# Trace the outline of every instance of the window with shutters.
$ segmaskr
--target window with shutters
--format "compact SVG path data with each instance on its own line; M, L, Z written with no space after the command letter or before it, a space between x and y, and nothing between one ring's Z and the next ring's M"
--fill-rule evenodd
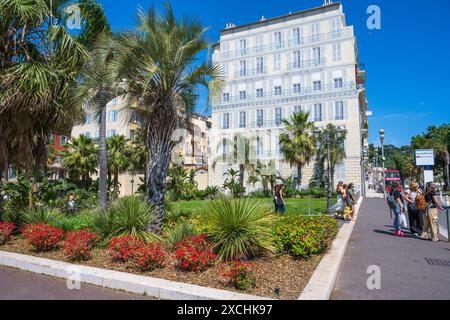
M246 98L246 91L239 91L239 99L241 100L245 100Z
M277 126L281 125L282 121L282 109L280 107L276 107L278 108L275 108L275 123Z
M333 61L340 61L341 59L341 44L338 42L333 44Z
M245 111L241 111L239 114L239 128L245 128L246 126L246 113Z
M313 84L313 90L316 91L320 91L321 89L321 82L319 79L318 81L314 81Z
M321 121L323 120L322 113L322 104L314 104L314 121Z
M343 101L338 101L336 102L335 103L335 120L343 120L344 118L344 106Z
M293 92L296 93L300 93L301 91L301 84L299 83L294 83L293 86Z
M341 78L335 78L334 81L334 87L335 89L342 88L343 88L343 79Z
M274 95L277 95L278 96L282 94L282 90L281 86L275 86L274 89Z
M256 88L256 97L258 98L262 98L264 96L263 91L263 89L262 88L258 88L257 90Z
M228 113L224 113L223 116L223 124L222 128L225 129L229 129L229 122L230 114Z
M258 57L257 59L256 57L256 73L259 74L263 74L264 72L264 62L262 57Z
M257 116L257 123L256 123L258 127L259 127L263 126L264 118L263 110L257 110L256 114Z

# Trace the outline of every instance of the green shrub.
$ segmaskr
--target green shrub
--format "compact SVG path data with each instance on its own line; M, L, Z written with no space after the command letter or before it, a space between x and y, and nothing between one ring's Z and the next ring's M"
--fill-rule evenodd
M16 227L15 230L16 231L23 225L24 215L25 210L18 208L17 208L10 206L6 206L2 215L2 220L6 222L10 222L15 224Z
M56 209L42 207L40 208L36 208L25 211L23 218L23 222L26 224L41 224L55 226L56 222L61 219L61 213Z
M194 235L195 234L193 226L190 223L183 221L174 226L174 227L169 229L167 232L167 237L166 241L168 248L173 249L177 243L181 242L190 236Z
M338 230L338 224L335 218L327 216L321 216L309 217L292 215L288 215L280 218L276 224L273 231L277 251L288 253L295 257L307 257L313 254L325 252L328 248L336 235Z
M211 241L214 245L221 261L228 260L247 258L261 254L273 252L273 242L271 234L272 215L270 214L270 210L265 204L261 205L259 201L253 199L243 198L239 199L223 198L211 201L207 206L207 213L205 217L211 227L209 234Z
M253 198L270 198L273 196L267 191L255 191L248 194L248 197Z
M106 211L97 215L93 224L95 232L100 235L101 239L106 243L114 237L128 236L132 236L137 239L144 242L161 241L159 237L147 230L148 227L155 217L153 207L143 199L139 197L130 196L119 199Z
M96 210L85 210L73 216L63 216L53 225L65 231L77 231L87 229L94 230L94 224L100 211Z

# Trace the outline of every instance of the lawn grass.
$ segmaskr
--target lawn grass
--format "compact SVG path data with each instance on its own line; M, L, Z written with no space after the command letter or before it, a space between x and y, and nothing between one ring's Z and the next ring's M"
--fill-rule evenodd
M326 198L304 198L290 198L286 199L286 214L301 214L305 215L310 214L326 213L327 202ZM189 201L178 201L174 203L175 208L180 211L194 213L204 213L205 207L207 201L203 200L193 200ZM273 207L273 200L269 198L262 199L256 199L262 203L266 203Z

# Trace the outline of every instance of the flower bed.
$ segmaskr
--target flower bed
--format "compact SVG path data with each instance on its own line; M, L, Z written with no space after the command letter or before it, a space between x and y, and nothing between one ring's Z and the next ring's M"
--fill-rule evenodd
M0 245L5 244L10 238L15 227L15 225L14 223L6 222L0 222Z
M251 256L248 260L235 260L230 262L220 263L213 245L209 242L206 234L191 236L176 244L173 250L166 249L160 241L146 243L129 236L112 238L107 247L96 246L98 236L87 230L66 233L62 246L58 246L63 237L63 231L53 227L42 225L28 225L23 230L23 236L12 236L8 242L0 247L1 250L59 260L73 261L78 264L132 273L175 281L228 290L234 290L250 294L281 299L297 299L310 278L321 258L337 231L337 226L332 219L321 217L310 218L290 216L282 217L277 216L273 232L273 239L279 251L274 255Z

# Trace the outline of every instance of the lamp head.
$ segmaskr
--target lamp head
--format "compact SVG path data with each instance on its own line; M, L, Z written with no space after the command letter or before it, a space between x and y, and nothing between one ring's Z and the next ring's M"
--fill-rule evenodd
M380 129L379 132L380 136L383 136L383 138L385 133L384 129Z

